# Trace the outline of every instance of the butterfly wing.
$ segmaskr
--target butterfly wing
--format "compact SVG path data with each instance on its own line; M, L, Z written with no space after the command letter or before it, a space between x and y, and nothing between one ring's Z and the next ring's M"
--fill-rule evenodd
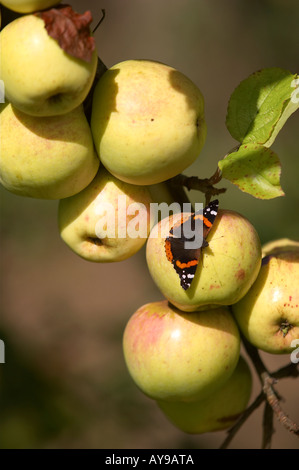
M194 277L199 260L200 254L200 248L196 250L192 249L185 249L184 246L185 242L184 238L176 238L171 235L165 239L165 249L168 260L172 262L175 270L180 278L180 283L183 289L186 290L189 288Z
M201 254L201 249L209 245L205 240L212 226L217 215L219 203L219 200L215 200L210 203L202 210L196 212L190 216L184 217L171 228L169 235L165 240L165 249L167 258L173 265L175 270L180 278L180 283L183 289L186 290L190 287L192 281L195 275ZM197 218L203 221L203 236L202 245L196 249L186 249L185 247L186 237L184 237L184 224L189 224L193 232ZM180 229L179 233L177 229Z
M218 212L219 205L219 201L217 200L213 200L215 201L212 201L204 208L203 213L203 239L207 239L206 238L213 225Z

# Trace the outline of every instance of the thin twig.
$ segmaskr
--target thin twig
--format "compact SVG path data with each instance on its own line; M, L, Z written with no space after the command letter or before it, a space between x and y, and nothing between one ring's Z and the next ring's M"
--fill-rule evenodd
M265 397L263 391L261 391L252 404L243 412L241 416L238 420L228 431L227 437L226 438L220 447L220 449L226 449L234 437L241 427L249 417L261 404L265 399Z
M245 410L233 427L229 429L226 438L219 449L226 449L238 431L248 418L263 401L266 401L265 405L263 421L263 439L262 448L267 449L271 447L271 442L274 431L273 422L273 416L275 415L281 424L294 434L299 436L299 427L284 413L279 404L280 398L274 389L273 385L280 379L288 377L295 378L299 378L299 369L298 364L291 363L282 367L270 375L259 354L257 349L242 336L243 343L248 354L251 359L261 383L263 389L251 405Z
M282 409L280 405L280 398L274 388L274 384L277 382L277 378L275 378L275 373L271 374L269 373L260 357L258 350L253 346L243 337L243 342L247 352L251 359L255 368L262 385L264 394L276 417L281 424L290 432L295 434L299 436L299 426L291 419L287 415ZM281 373L282 369L280 369L277 374ZM293 368L289 369L293 372Z
M242 334L242 341L247 352L252 361L257 373L258 377L260 380L262 387L264 384L264 380L265 374L269 376L269 372L263 362L259 354L258 348L254 347Z
M191 211L195 210L193 209L188 196L185 191L183 186L182 185L178 185L173 182L173 178L170 179L165 182L167 186L172 198L174 201L179 203L181 207L182 212L183 210L183 204L189 203L190 205Z
M270 403L266 399L265 391L263 389L251 405L244 411L239 419L228 431L227 436L224 441L220 447L220 449L226 449L243 424L246 422L249 417L260 405L264 401L266 401L268 407L270 407L272 411L272 418L273 416L273 409ZM280 379L288 377L297 378L299 375L299 370L296 364L291 363L283 367L272 373L272 377L275 379ZM264 428L263 447L267 442L267 446L262 448L270 448L271 442L269 439L270 437L270 432L273 436L274 429L269 427L266 432ZM262 360L257 360L259 371L260 369ZM256 350L252 345L251 353ZM269 411L267 408L267 413L270 418L270 411ZM264 425L266 417L264 411ZM273 424L273 418L272 420L272 426Z
M215 188L214 186L220 182L222 178L222 173L218 165L215 173L209 178L201 179L195 176L189 176L181 174L177 175L169 180L168 181L173 185L179 187L185 186L189 190L196 190L201 192L205 194L205 206L209 203L212 197L226 192L226 188ZM239 144L226 153L223 159L232 153L237 151L241 145Z
M276 383L276 379L274 379L270 376L265 378L263 390L267 398L267 400L279 422L290 432L298 436L299 438L299 426L290 418L287 415L282 409L280 405L280 399L277 394L273 386L274 383Z
M102 22L104 21L106 14L105 9L100 10L102 11L102 16L92 31L93 35L99 27Z
M177 175L169 180L173 186L182 187L182 186L186 187L188 191L192 190L196 190L201 192L205 194L206 202L205 200L206 205L209 203L212 196L215 196L225 192L227 188L215 188L213 185L220 181L219 173L217 170L214 175L210 178L201 179L195 176L190 177L182 174Z
M287 377L298 378L299 376L299 364L294 363L290 363L283 367L272 373L271 372L271 376L275 378L275 379L279 379Z
M274 433L273 418L273 410L267 400L265 403L263 417L263 432L262 449L270 449L271 447L272 437Z

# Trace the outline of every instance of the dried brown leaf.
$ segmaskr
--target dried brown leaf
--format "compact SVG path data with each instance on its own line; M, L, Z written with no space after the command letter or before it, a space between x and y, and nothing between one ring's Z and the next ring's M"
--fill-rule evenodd
M37 12L36 15L43 19L45 23L45 27L49 35L54 39L58 41L60 47L68 54L74 57L82 60L86 62L91 62L92 54L95 49L95 41L90 32L90 25L92 21L92 16L90 11L86 11L84 14L80 14L74 11L71 6L62 5L62 6L43 11Z

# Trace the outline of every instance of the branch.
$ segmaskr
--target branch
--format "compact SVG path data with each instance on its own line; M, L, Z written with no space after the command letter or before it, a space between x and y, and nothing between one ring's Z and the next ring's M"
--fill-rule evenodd
M299 370L298 365L294 363L287 364L289 365L284 366L271 374L275 379L279 379L287 377L298 378L299 376Z
M271 445L272 437L274 433L273 418L273 410L269 403L266 401L264 409L263 420L263 432L262 449L270 449Z
M262 386L262 390L251 405L245 410L237 422L229 430L226 438L219 449L226 449L241 427L253 412L258 408L261 403L265 401L265 405L263 419L263 434L262 449L269 449L271 446L271 441L274 433L273 420L274 413L283 426L295 435L299 435L299 426L295 423L284 413L279 404L280 398L272 386L278 381L276 380L288 377L299 378L299 369L297 364L291 363L270 374L267 370L261 358L257 349L242 337L245 348L253 363Z
M206 206L210 201L211 197L225 192L227 188L215 188L214 185L218 183L221 179L221 173L218 167L216 171L210 178L201 179L195 176L190 177L182 174L180 174L170 179L171 184L177 187L185 186L190 192L191 189L199 191L205 194L206 202Z
M294 377L299 375L298 369L296 375L294 364L288 366L278 370L276 373L269 373L260 357L258 350L245 339L243 337L243 342L247 352L251 359L255 368L262 385L265 397L273 412L280 423L289 431L299 436L299 426L287 416L280 406L280 398L274 388L274 384L277 383L277 377L282 378L282 376L286 376L286 371L291 372L293 378Z
M282 425L290 432L298 436L299 438L299 426L291 419L290 419L282 409L279 402L280 400L273 386L277 381L268 375L264 380L264 385L263 390L266 396L268 402L277 418Z
M188 177L187 175L180 174L170 179L171 184L178 187L184 186L190 191L190 189L199 191L205 194L205 202L206 206L209 203L212 196L216 196L226 191L226 188L217 188L213 187L222 180L222 173L218 166L215 172L210 178L201 179L195 176ZM236 151L241 146L239 144L228 152L226 154L223 158L224 159L230 154Z
M249 417L260 405L265 399L263 391L256 397L256 398L254 402L245 410L237 422L229 429L228 434L226 438L220 447L220 449L226 449L243 424Z
M184 189L183 185L179 184L178 184L173 180L176 178L171 178L165 182L173 200L174 201L179 203L181 207L182 212L183 210L183 204L185 203L189 203L190 205L190 201L189 198ZM194 211L193 207L191 210Z

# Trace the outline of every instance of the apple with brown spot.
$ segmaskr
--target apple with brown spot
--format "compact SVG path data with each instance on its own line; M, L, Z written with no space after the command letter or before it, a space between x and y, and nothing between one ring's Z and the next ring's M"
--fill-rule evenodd
M184 311L194 311L222 305L230 305L239 301L247 292L255 280L261 267L261 245L257 232L250 222L239 213L229 210L219 210L214 223L207 237L208 246L201 249L201 254L194 278L189 288L185 291L180 284L180 279L173 265L167 258L165 247L165 233L167 233L167 227L171 227L180 219L181 213L166 218L153 228L147 243L146 257L149 270L154 281L165 297L178 308Z

